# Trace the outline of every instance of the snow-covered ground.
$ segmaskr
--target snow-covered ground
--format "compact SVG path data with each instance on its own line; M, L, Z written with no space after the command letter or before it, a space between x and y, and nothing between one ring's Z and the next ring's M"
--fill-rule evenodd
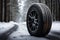
M36 37L30 36L27 30L26 23L27 22L22 22L18 23L12 22L7 23L3 22L2 24L0 21L0 34L13 27L14 25L15 24L19 26L17 30L11 34L8 38L8 40L50 40L48 39L55 40L60 40L60 22L54 22L52 23L52 27L50 33L45 37Z
M55 31L60 31L60 21L56 21L58 22L53 22L52 25L51 32L52 30Z

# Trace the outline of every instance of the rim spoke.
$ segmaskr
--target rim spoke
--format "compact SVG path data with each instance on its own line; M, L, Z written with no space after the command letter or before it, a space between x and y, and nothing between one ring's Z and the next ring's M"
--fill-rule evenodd
M32 18L30 14L29 17L30 18Z
M34 19L34 17L29 15L29 18Z
M33 19L36 21L38 21L38 19Z
M34 23L37 24L38 24L37 18L35 21L34 19Z

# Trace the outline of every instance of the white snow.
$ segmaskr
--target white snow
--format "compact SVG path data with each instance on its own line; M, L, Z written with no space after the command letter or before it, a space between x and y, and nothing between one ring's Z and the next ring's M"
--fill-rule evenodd
M15 25L11 22L7 23L3 22L0 22L0 34L1 34L7 31L13 27Z
M54 31L60 31L60 21L57 21L52 23L52 27L51 30Z
M21 22L19 23L13 22L12 21L8 23L2 22L0 22L0 34L1 34L14 26L14 24L18 25L19 26L17 30L18 31L13 32L9 37L8 40L40 40L38 39L45 40L49 40L45 38L40 37L42 38L34 37L30 36L30 34L29 34L26 26L26 22ZM60 22L53 22L52 25L51 31L58 31L59 33L60 29Z

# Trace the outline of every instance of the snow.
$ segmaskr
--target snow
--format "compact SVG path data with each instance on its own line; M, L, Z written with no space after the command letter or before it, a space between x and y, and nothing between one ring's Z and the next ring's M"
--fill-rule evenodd
M52 27L51 30L54 31L60 31L60 22L58 21L52 23Z
M9 22L10 23L0 22L0 34L1 34L12 28L14 25L13 23Z
M14 25L15 24L19 26L17 30L11 34L8 38L8 40L49 40L49 39L41 37L34 37L29 35L31 34L29 34L26 26L26 22L21 22L19 23L13 22L12 21L7 23L3 22L0 22L0 34L1 34L13 27ZM50 33L47 35L50 35L56 36L56 35L52 33L51 35L51 30L52 31L54 31L59 32L60 30L60 22L56 21L58 22L53 22L52 25ZM60 39L60 36L58 36L59 37Z
M41 38L37 37L30 36L27 30L26 26L26 22L21 22L20 24L19 22L19 27L17 31L13 33L9 36L9 40L49 40L47 38L39 37ZM52 25L51 31L58 31L59 33L60 26L59 28L60 22L53 22ZM56 36L56 35L52 33L53 34L49 33L48 35L51 35ZM60 36L57 35L57 37L60 37Z

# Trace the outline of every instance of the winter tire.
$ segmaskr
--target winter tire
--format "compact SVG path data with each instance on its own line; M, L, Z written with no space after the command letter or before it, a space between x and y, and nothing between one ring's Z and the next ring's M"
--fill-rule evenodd
M48 8L49 7L44 4L40 3L35 3L37 4L32 4L32 5L29 9L27 15L27 20L26 20L28 32L29 32L31 36L43 37L47 35L49 32L51 27L52 21L52 17L50 9Z

